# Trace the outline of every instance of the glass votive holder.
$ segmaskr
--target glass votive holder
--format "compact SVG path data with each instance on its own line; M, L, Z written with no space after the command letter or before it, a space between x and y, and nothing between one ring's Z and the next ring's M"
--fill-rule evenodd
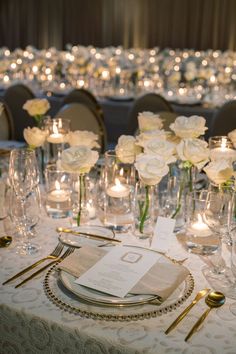
M209 138L209 142L210 156L211 160L214 161L223 159L232 162L236 161L236 151L234 148L232 141L226 136L214 136Z
M49 165L45 170L45 186L46 192L45 205L46 211L49 216L53 218L65 218L71 215L72 205L71 177L70 173L65 172L57 169L56 165Z
M105 153L105 166L104 173L100 182L100 189L101 189L99 197L98 214L105 225L112 226L116 232L126 232L130 229L133 222L132 201L134 188L135 170L133 164L125 163L121 162L117 157L115 151L111 150Z
M68 145L66 141L66 135L69 133L70 129L70 120L60 118L56 118L48 121L45 127L48 133L47 139L46 150L47 157L46 158L46 159L50 165L56 162L60 157L63 150L68 147Z
M221 242L218 234L210 229L206 222L205 214L207 202L208 190L202 190L198 191L191 192L186 195L186 223L184 229L180 231L177 235L178 239L182 242L189 252L201 255L211 255L215 254L218 250Z

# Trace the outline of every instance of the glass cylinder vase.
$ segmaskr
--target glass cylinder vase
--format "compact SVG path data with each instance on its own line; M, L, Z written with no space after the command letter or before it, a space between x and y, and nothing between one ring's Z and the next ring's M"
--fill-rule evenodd
M136 237L140 239L147 239L147 238L151 239L153 235L154 229L155 218L154 201L154 186L150 186L145 184L139 180L136 184L135 189L133 205L134 221L134 229L133 231Z

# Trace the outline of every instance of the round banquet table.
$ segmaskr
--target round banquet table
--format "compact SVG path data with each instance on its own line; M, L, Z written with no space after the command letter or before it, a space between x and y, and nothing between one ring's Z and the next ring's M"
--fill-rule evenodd
M195 286L192 294L184 303L172 311L153 318L134 321L114 321L96 320L64 311L52 303L45 294L43 287L45 272L18 289L14 288L16 281L0 287L0 350L1 354L21 354L26 353L39 354L63 354L67 353L72 354L84 353L89 354L189 354L235 354L236 342L236 316L231 310L236 301L228 299L223 307L212 311L199 331L186 343L184 339L189 330L206 308L204 300L200 301L187 316L167 337L164 332L170 324L190 302L199 290L209 286L202 274L201 270L205 263L201 258L186 251L174 236L167 254L171 256L180 259L188 257L184 264L192 274L194 278ZM66 219L51 219L43 215L37 227L38 234L37 241L41 246L40 254L33 256L21 256L15 253L15 240L7 249L0 248L0 260L1 266L0 283L38 259L50 253L58 242L58 236L55 230L55 226L66 226L70 222ZM4 230L12 227L7 219L0 222L0 235L4 234ZM119 235L119 239L132 241L135 237L130 234Z

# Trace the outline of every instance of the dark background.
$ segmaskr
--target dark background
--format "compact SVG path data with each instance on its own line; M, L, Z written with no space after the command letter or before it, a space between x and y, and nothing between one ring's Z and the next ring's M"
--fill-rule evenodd
M153 46L179 48L208 49L208 48L225 50L229 49L236 50L236 0L0 0L0 46L8 46L11 50L17 47L25 48L29 44L39 48L47 48L51 46L63 49L67 43L86 45L93 45L99 47L121 45L126 48L131 47L149 48Z

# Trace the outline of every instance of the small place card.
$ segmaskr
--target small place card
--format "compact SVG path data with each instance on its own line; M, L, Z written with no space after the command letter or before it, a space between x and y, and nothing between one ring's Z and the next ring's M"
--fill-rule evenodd
M152 239L151 248L163 253L167 252L171 244L173 238L173 234L175 225L175 220L173 219L159 216L156 223L154 231L154 234Z
M158 260L161 256L157 253L151 252L147 252L147 250L139 248L135 249L123 246L116 246L86 272L75 281L78 284L109 294L120 297L125 297L130 291Z

